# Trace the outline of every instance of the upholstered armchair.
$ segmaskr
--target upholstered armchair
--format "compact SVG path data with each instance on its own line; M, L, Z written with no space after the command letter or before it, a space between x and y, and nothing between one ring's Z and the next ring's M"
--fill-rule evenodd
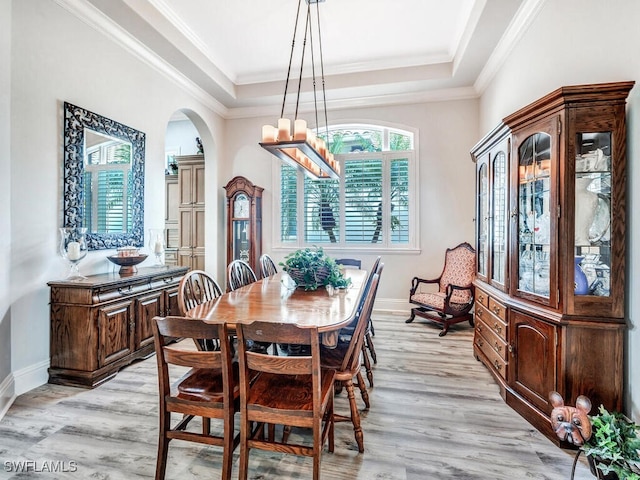
M414 277L412 281L409 298L410 303L418 306L411 309L411 316L405 323L411 323L417 315L443 325L439 336L445 336L450 325L466 321L473 325L473 317L470 312L473 306L474 298L474 289L473 282L475 278L476 265L474 248L466 242L446 250L444 267L440 277L432 279L425 279ZM437 288L428 288L429 283Z

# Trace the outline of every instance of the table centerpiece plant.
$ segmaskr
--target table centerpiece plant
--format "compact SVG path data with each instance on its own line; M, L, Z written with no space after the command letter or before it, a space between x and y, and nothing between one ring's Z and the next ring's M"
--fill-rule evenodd
M319 287L329 285L335 288L345 288L350 285L351 280L345 277L333 258L327 256L321 247L314 246L313 248L304 248L291 253L285 257L285 261L279 263L283 270L295 281L297 286L302 287L306 290L315 290Z
M589 461L592 474L600 479L623 480L640 480L640 426L619 412L609 412L601 404L598 415L590 416L592 427L592 435L581 447Z

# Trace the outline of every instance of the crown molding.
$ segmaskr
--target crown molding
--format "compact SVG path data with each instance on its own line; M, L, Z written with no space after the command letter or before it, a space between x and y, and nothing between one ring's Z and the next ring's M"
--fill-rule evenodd
M388 94L376 96L363 96L327 101L327 110L332 111L348 109L393 106L410 104L462 100L478 98L480 94L472 87L454 88L395 94ZM227 119L239 119L257 117L275 117L280 110L279 104L274 103L270 104L252 107L229 108ZM304 113L314 112L315 106L313 102L299 103L298 113Z
M53 0L59 5L97 31L112 39L127 51L172 81L195 99L203 104L222 117L226 117L228 109L214 97L198 86L131 35L94 6L84 0Z
M476 80L474 86L477 92L481 95L498 72L500 68L504 63L509 55L537 16L544 4L546 0L525 0L518 10Z

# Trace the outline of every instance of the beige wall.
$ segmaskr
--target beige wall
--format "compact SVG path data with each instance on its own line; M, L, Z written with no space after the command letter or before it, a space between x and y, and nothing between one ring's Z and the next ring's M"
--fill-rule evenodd
M635 0L617 0L613 2L603 2L599 0L546 0L540 13L520 42L510 53L509 57L482 96L480 104L481 129L485 132L490 130L499 119L545 94L563 85L630 80L640 81L640 58L637 51L640 40L637 22L640 17L640 3ZM640 223L638 215L640 208L640 86L636 85L629 95L627 112L628 152L627 250L628 254L627 285L627 297L629 325L626 360L627 367L627 411L636 419L640 417L640 300L636 293L640 287Z
M7 0L0 0L0 66L0 131L0 185L0 204L6 207L0 209L0 262L0 417L11 401L14 392L10 374L11 370L11 304L10 297L11 221L9 204L11 188L11 167L10 120L11 112L10 108L11 50L11 2Z
M57 253L58 230L62 222L62 102L68 101L146 133L145 200L145 229L164 225L164 148L167 123L175 110L184 110L196 125L203 139L208 164L206 186L209 191L217 192L217 169L224 130L221 119L158 71L74 16L51 0L12 1L12 62L2 62L11 65L11 162L6 171L11 171L11 200L4 203L11 206L11 262L0 270L0 282L9 275L13 289L9 303L11 307L11 368L17 394L45 382L49 356L49 291L46 281L64 278L67 267ZM113 267L106 259L109 251L91 252L79 266L84 274L107 271ZM217 235L216 194L207 201L213 207L206 212L213 234L207 237L212 252L218 247ZM7 371L4 347L0 356L0 373ZM4 229L5 208L0 212L0 228ZM0 249L0 268L4 261L4 249ZM218 268L213 255L209 269ZM7 190L0 187L0 201ZM0 109L0 123L4 117L4 109ZM0 36L4 37L6 30L0 27ZM0 184L8 177L2 174ZM5 22L4 11L0 17Z
M409 310L408 295L411 279L416 275L428 278L438 277L442 269L445 249L465 241L474 243L474 187L475 169L468 152L478 139L477 119L478 107L476 99L378 108L369 108L334 111L329 114L329 123L359 122L388 124L389 122L417 129L419 133L419 167L418 190L420 198L420 253L397 253L335 249L323 243L324 250L331 256L354 256L363 259L364 265L371 265L378 254L382 255L385 267L378 293L377 307ZM257 145L262 124L275 122L274 117L228 121L227 150L225 158L229 159L221 178L227 181L237 175L242 175L264 188L264 208L263 249L279 261L292 250L273 249L274 232L271 216L273 212L273 168L278 169L278 160Z

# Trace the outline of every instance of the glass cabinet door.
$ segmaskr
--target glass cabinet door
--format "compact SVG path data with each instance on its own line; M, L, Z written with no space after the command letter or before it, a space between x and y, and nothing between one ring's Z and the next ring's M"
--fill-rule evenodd
M551 249L550 249L552 224L550 212L551 202L551 136L545 133L536 133L524 139L518 148L518 263L518 291L538 297L549 298L551 281L550 274Z
M612 257L611 246L611 230L612 214L611 210L612 186L611 149L612 143L612 132L576 133L575 184L575 236L574 267L575 295L592 295L602 297L610 297L610 274Z
M477 218L477 270L478 276L487 281L488 275L488 266L489 206L489 175L487 162L484 162L479 165L477 192L478 197L477 202L478 207Z
M507 158L505 151L500 151L493 157L493 186L492 243L491 275L492 283L505 284L507 253Z

